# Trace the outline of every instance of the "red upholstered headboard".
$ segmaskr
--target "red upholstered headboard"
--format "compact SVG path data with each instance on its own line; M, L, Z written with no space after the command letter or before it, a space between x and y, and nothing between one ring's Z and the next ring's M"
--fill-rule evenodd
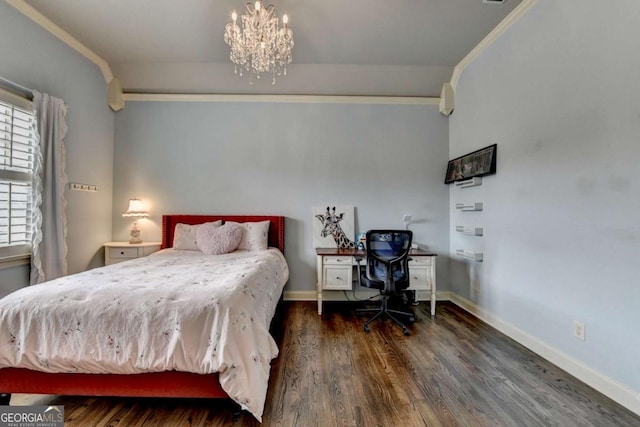
M234 215L163 215L162 220L162 249L173 247L173 237L176 224L180 223L193 225L218 220L240 222L256 222L270 220L268 243L270 247L277 247L284 255L284 233L285 217L281 216L258 216L246 215L242 216Z

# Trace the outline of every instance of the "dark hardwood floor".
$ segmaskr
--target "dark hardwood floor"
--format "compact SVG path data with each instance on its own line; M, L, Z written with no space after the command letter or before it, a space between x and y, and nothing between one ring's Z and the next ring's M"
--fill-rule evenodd
M363 319L356 318L350 306L343 303L325 304L325 314L318 316L315 303L296 302L283 304L281 335L277 337L281 353L272 364L271 379L263 421L264 426L569 426L640 426L640 418L452 304L439 302L435 318L428 315L428 304L413 307L417 318L408 338L390 321L375 321L369 334L362 331ZM67 426L219 426L232 424L230 405L224 401L177 399L132 399L14 395L11 404L64 404ZM243 413L236 425L259 426L250 414Z

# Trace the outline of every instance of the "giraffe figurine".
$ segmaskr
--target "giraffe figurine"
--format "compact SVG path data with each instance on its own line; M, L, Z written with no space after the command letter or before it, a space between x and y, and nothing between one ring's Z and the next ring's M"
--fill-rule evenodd
M328 206L325 215L319 214L315 217L323 224L323 228L321 232L322 237L332 236L338 248L342 249L355 248L356 246L355 242L349 239L342 229L340 225L344 215L344 212L338 215L335 212L337 208L333 207L332 212Z

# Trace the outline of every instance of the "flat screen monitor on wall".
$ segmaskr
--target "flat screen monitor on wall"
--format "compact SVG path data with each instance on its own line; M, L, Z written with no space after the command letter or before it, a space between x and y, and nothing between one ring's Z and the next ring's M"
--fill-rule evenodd
M449 161L445 179L445 184L465 180L475 177L488 175L496 173L497 143L492 145L478 150Z

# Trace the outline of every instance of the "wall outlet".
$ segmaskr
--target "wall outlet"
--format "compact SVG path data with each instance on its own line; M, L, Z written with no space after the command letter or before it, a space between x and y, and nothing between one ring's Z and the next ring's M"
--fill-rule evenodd
M574 334L575 338L576 338L582 341L585 341L586 333L585 326L584 322L574 321L573 326Z

